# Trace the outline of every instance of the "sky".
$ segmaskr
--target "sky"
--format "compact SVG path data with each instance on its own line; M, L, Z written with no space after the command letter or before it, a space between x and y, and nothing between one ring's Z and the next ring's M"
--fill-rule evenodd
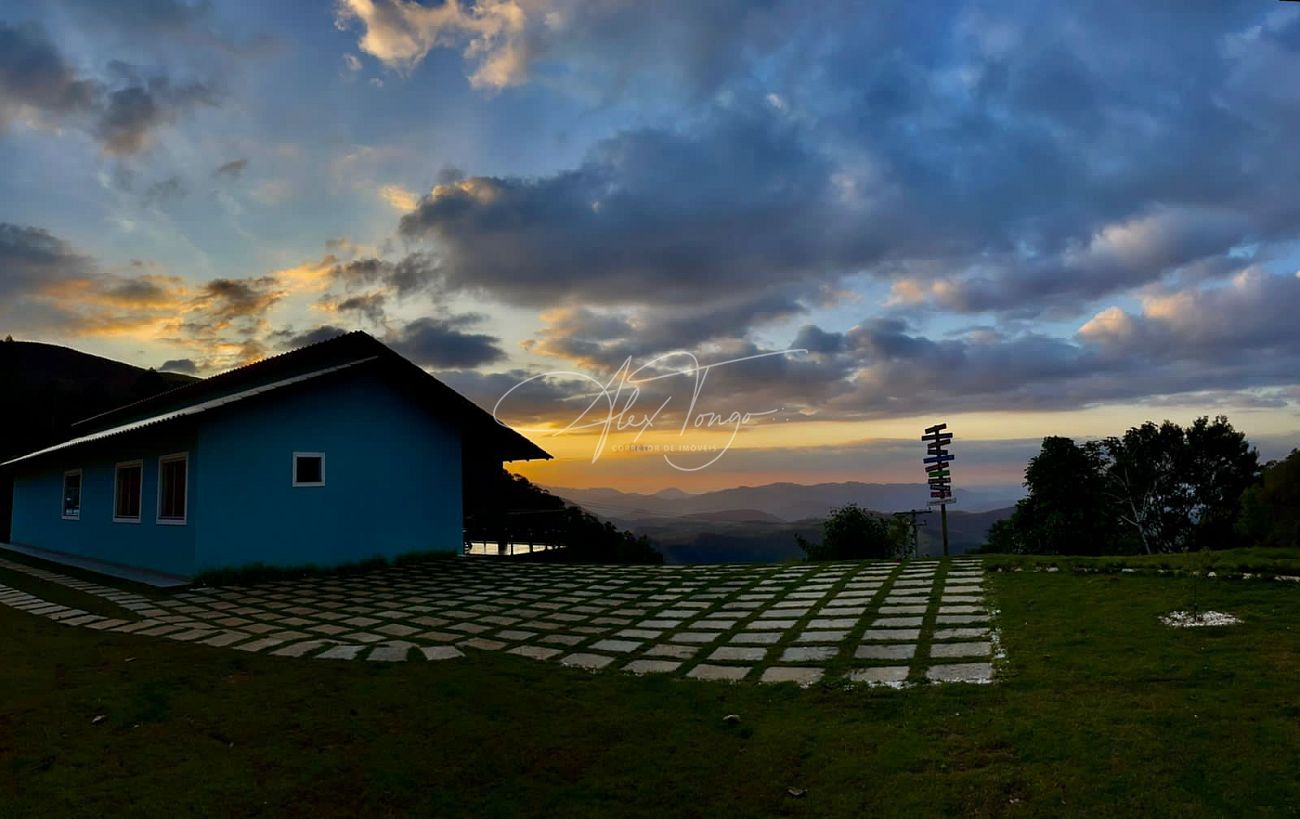
M1270 458L1300 445L1300 4L1261 2L856 2L565 0L231 2L187 0L0 0L0 335L61 344L138 365L205 376L356 328L377 336L552 452L554 461L514 465L545 485L700 490L777 481L922 481L922 428L944 420L954 433L955 485L1016 485L1043 435L1100 438L1145 421L1225 414Z

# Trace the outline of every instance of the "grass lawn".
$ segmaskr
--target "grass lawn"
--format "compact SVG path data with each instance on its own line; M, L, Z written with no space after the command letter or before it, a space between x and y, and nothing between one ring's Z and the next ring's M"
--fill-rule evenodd
M1217 580L1203 584L1202 604L1244 617L1243 626L1175 631L1158 624L1156 615L1187 604L1188 580L1156 576L1022 572L989 575L991 604L997 609L1008 661L995 685L925 687L905 691L722 684L574 672L552 664L481 651L455 662L395 664L294 660L66 627L0 607L0 815L581 816L1143 815L1162 816L1296 814L1300 805L1300 589L1286 583Z
M1138 571L1215 572L1222 575L1239 576L1245 574L1300 576L1300 548L1264 548L1254 547L1200 552L1089 557L1057 555L1026 555L992 554L985 557L985 567L996 570L1034 570L1052 566L1063 570L1113 572L1128 570Z

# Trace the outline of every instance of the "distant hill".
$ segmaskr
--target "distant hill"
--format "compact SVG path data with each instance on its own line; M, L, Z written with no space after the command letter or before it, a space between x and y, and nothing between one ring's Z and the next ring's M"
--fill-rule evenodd
M851 502L883 514L925 507L929 488L924 484L876 484L845 482L808 485L780 482L756 487L747 486L696 494L670 489L651 494L627 493L611 488L578 489L551 487L549 491L618 526L650 538L669 563L760 562L802 557L795 536L820 539L820 523L831 509ZM1003 489L956 491L958 502L949 512L949 551L956 555L983 544L991 523L1009 516L1015 501L1022 495L1017 486ZM935 555L943 553L938 512L922 517L918 537L920 555Z
M604 517L616 520L644 519L659 517L677 518L687 515L758 509L779 520L794 521L823 517L833 508L854 502L873 511L892 512L924 507L928 499L928 487L923 483L879 483L845 482L808 485L782 482L758 486L746 486L695 494L670 489L654 494L627 493L611 488L579 489L547 486L549 491ZM956 489L956 508L968 513L983 512L1013 505L1024 493L1019 486L983 489Z
M668 563L766 562L804 557L795 536L799 535L815 541L821 538L821 518L792 521L749 519L727 519L725 512L709 517L693 515L676 518L618 519L614 524L650 538ZM1013 507L977 513L949 511L949 541L951 554L961 554L983 544L989 527L995 521L1010 516ZM921 518L918 533L919 556L942 555L940 521L937 513Z
M0 340L0 462L69 437L69 426L73 422L195 380L192 376L170 373L160 373L60 346L34 342ZM0 475L0 540L7 539L12 494L8 476Z
M712 512L701 512L684 515L682 519L706 521L734 521L738 522L749 521L782 522L780 518L761 510L749 509L740 509L736 510L724 510Z

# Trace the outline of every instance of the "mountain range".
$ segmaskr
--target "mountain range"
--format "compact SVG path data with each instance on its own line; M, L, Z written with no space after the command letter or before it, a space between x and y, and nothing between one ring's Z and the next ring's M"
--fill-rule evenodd
M551 492L618 526L650 538L669 563L760 562L802 557L795 535L819 540L821 521L834 508L851 502L883 514L926 508L927 484L841 482L817 484L776 483L759 486L746 486L695 494L669 488L652 494L630 493L610 488L585 489L546 487ZM959 554L982 545L991 524L1010 515L1014 502L1024 495L1018 486L956 490L957 504L948 511L950 553ZM918 552L921 556L942 554L941 524L936 513L919 516Z
M849 482L806 484L780 482L758 486L743 486L695 494L676 489L666 489L652 494L630 493L611 488L584 489L546 486L547 490L594 513L614 520L711 515L715 519L747 520L752 519L772 519L790 521L824 517L832 508L853 503L883 514L925 507L929 496L925 483L875 483ZM1025 494L1019 486L955 490L955 509L967 512L984 512L1012 505Z

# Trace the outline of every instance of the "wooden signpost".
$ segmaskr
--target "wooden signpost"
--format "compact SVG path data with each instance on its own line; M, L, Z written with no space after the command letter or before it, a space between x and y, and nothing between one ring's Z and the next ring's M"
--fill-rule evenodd
M945 450L953 439L953 433L943 431L948 428L945 422L926 428L921 440L927 444L926 456L923 461L927 475L930 492L929 506L940 506L943 552L946 558L949 554L949 544L946 505L956 502L952 495L950 464L956 457Z

